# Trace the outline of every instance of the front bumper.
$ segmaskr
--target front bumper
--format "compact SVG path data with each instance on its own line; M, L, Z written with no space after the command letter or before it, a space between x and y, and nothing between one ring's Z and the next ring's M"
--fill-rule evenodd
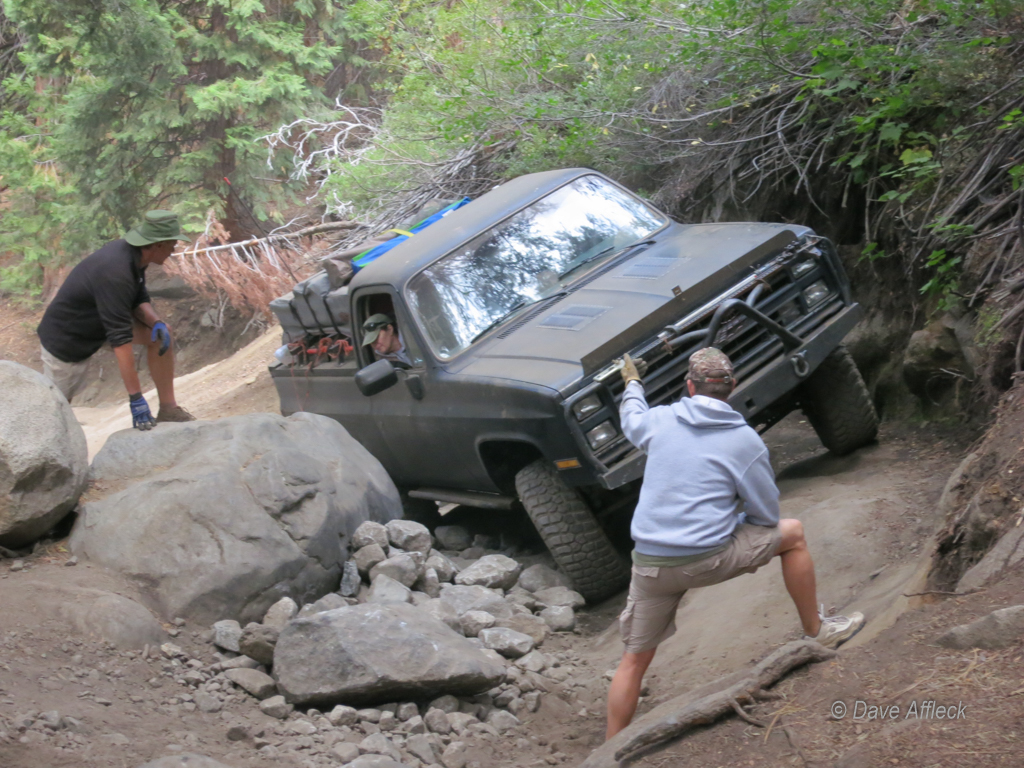
M864 308L855 303L844 309L802 341L800 345L787 351L775 360L738 385L729 400L731 406L749 420L792 391L807 379L865 315ZM622 459L598 474L599 483L606 489L614 489L643 476L647 455L635 448Z

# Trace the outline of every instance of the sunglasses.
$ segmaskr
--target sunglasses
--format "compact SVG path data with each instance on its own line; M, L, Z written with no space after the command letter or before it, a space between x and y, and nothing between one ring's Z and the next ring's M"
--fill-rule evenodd
M368 332L369 331L374 331L392 324L392 321L379 321L374 323L368 323L363 325L363 330Z

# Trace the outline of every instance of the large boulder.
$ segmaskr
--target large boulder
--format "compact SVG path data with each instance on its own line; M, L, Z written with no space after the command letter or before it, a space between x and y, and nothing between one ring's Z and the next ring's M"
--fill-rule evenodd
M279 689L288 701L299 705L360 704L426 699L444 694L472 695L493 687L502 681L505 673L504 666L486 654L481 649L426 612L408 604L377 605L362 604L291 621L282 632L275 650L274 673Z
M333 419L301 412L288 418L269 414L250 414L209 422L163 424L151 431L124 430L111 436L92 464L97 489L107 495L84 504L70 541L74 553L120 572L137 585L148 605L165 618L185 617L207 625L224 618L258 622L271 605L286 595L303 605L337 588L351 535L366 519L384 523L402 514L399 493L379 463Z
M24 366L8 361L0 361L0 545L16 549L30 544L44 534L76 505L88 479L88 460L86 438L66 399L46 377Z

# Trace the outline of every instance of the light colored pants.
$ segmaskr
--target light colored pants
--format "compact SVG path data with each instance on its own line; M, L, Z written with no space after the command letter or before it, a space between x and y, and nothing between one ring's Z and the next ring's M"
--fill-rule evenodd
M626 606L619 618L621 635L628 652L639 653L656 647L676 632L675 616L681 599L689 589L711 586L743 574L754 572L767 563L778 553L782 543L782 534L778 527L765 527L742 523L734 530L728 546L724 551L687 564L673 567L642 567L634 564Z
M53 382L69 402L88 385L92 364L92 357L83 361L70 363L59 360L40 345L44 375Z

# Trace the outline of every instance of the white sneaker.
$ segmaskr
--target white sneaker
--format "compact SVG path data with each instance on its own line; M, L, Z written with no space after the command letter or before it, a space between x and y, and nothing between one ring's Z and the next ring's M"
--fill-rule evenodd
M805 639L811 639L828 648L836 648L859 632L865 622L864 614L855 611L847 616L840 616L824 617L823 612L823 604L818 614L822 622L817 636L813 637L805 635Z

